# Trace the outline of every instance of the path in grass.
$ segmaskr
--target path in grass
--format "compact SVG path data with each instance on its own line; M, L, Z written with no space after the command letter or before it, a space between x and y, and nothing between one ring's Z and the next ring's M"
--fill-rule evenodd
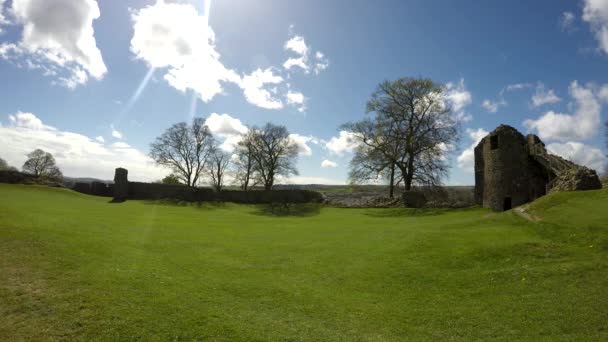
M308 208L295 216L275 217L260 207L231 205L182 206L134 201L111 205L107 200L58 189L0 184L0 318L0 340L20 338L115 339L320 340L481 339L605 339L608 335L608 192L600 191L552 196L529 207L545 223L531 223L510 213L495 214L479 209L452 211L415 211L403 209L364 209Z

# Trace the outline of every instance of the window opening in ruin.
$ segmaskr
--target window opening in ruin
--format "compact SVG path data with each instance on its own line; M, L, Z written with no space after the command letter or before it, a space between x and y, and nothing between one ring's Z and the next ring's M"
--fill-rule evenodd
M512 209L512 204L511 197L505 197L504 200L503 206L503 210L506 211Z
M491 146L491 150L499 149L498 148L498 136L496 135L490 137Z

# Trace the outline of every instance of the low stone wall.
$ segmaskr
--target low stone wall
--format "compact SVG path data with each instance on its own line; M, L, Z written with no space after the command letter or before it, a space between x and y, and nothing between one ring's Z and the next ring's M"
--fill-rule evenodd
M129 190L127 199L137 199L141 200L150 199L159 199L168 198L194 202L203 202L207 201L222 202L228 202L248 204L289 203L307 203L314 202L319 203L323 201L323 196L317 192L305 190L248 191L228 190L217 192L209 188L191 188L181 185L170 185L151 183L129 182Z
M95 181L91 183L81 182L76 183L72 186L72 190L82 193L98 196L107 197L114 197L114 184L109 184L102 182L97 182Z
M292 190L253 191L222 191L213 194L216 201L250 204L286 203L321 203L324 199L322 194L318 192L307 190L292 189Z

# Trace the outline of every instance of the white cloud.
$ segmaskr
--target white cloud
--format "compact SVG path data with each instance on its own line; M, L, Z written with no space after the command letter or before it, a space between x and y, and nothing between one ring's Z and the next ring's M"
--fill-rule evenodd
M569 142L565 143L554 143L547 145L547 149L552 153L574 162L578 164L583 165L600 172L604 169L608 160L603 152L598 148L578 142Z
M302 185L311 184L334 185L342 185L346 184L345 180L330 179L330 178L311 176L290 176L289 178L281 177L277 177L279 181L279 184L297 184Z
M206 119L205 123L213 134L228 135L235 135L244 134L248 132L248 128L238 119L233 117L228 114L221 114L213 113Z
M323 141L324 147L331 152L341 156L346 152L351 152L359 145L359 141L356 136L353 132L345 131L340 131L338 137L333 137L328 141Z
M476 129L466 129L467 134L473 143L459 155L457 159L458 167L467 171L473 172L474 166L474 149L479 143L483 138L490 133L482 128Z
M9 115L9 124L13 127L18 127L27 128L34 131L37 130L57 130L53 127L49 126L43 124L41 120L31 113L25 113L20 111L13 115Z
M123 134L117 130L115 129L113 125L111 125L111 133L112 137L116 138L117 139L123 139Z
M131 42L131 51L135 54L136 58L145 61L150 67L159 68L168 68L164 78L170 85L181 91L191 89L195 91L203 101L207 102L223 91L221 82L240 83L240 78L236 72L225 67L220 60L220 56L215 47L215 35L212 29L207 25L208 19L199 13L193 5L182 3L166 3L160 0L153 4L132 13L133 28L134 32Z
M283 49L296 55L287 59L283 64L283 68L289 71L290 70L295 67L302 69L306 73L310 73L311 69L317 74L329 67L329 61L325 55L320 51L316 51L313 55L303 36L293 34L293 26L290 26L290 32L291 38L286 41Z
M529 119L524 121L524 125L530 130L537 130L541 139L565 141L587 139L595 135L601 126L601 118L600 118L602 103L608 101L608 83L599 89L592 85L584 86L580 86L577 81L573 81L569 88L569 92L575 103L575 110L574 114L566 114L549 111L536 120Z
M205 123L216 138L219 138L223 140L219 147L226 152L233 152L237 145L241 141L243 134L247 133L249 129L238 119L233 117L228 114L221 114L213 113L206 119Z
M334 168L338 166L338 164L336 162L329 160L326 159L321 162L321 167L324 168Z
M305 112L306 110L305 99L304 95L300 92L293 91L289 90L286 96L287 100L287 104L296 106L300 112Z
M104 136L97 136L95 139L97 142L104 143L105 141L106 140L102 137Z
M10 24L10 22L6 16L5 12L4 7L6 1L4 0L0 0L0 34L3 33L3 29L2 26Z
M568 11L564 11L561 15L559 19L560 26L563 31L571 32L574 28L575 21L575 17L574 13Z
M451 108L456 117L457 120L465 122L472 120L472 116L470 114L466 113L465 108L472 103L472 98L471 94L467 89L463 78L457 84L450 82L445 85L444 95L448 104Z
M487 110L487 111L492 113L496 113L500 107L508 105L504 99L501 99L497 101L492 101L488 99L485 99L482 103L482 107Z
M329 67L329 61L322 52L318 51L315 54L315 59L314 70L315 74L318 74Z
M283 108L283 102L275 96L274 97L272 92L264 88L268 84L278 84L283 82L283 77L274 74L272 67L264 70L258 69L249 75L244 76L240 84L240 86L243 90L246 100L250 103L262 108L271 109L279 109Z
M546 89L543 83L538 83L535 92L532 97L532 104L531 102L532 107L538 107L545 104L552 104L562 101L555 93L553 89L544 90Z
M100 11L96 0L12 0L12 11L15 20L14 24L22 25L23 31L21 41L0 44L0 57L11 61L20 67L42 70L45 76L52 76L56 79L55 83L71 88L87 83L89 76L101 80L107 71L100 51L97 46L94 34L93 21L100 17ZM1 20L6 23L6 18L2 16Z
M608 1L604 0L583 0L584 4L582 19L590 25L591 32L594 34L600 48L603 52L608 53Z
M313 143L317 144L319 142L318 141L315 137L311 136L305 136L298 134L290 134L289 137L298 147L298 150L299 154L307 156L311 156L312 154L312 150L308 144L309 143Z
M299 55L304 55L308 54L309 48L306 43L304 37L296 35L295 35L287 41L284 45L284 49L286 50L290 50L294 52Z
M9 126L0 126L0 146L2 146L2 157L13 165L22 165L26 159L26 155L35 149L40 148L53 154L59 166L65 175L76 177L92 177L107 180L113 179L115 167L124 167L129 169L129 180L150 181L158 179L167 174L167 170L155 166L149 158L142 152L124 143L119 142L108 146L81 134L56 129L46 125L33 114L28 113L29 120L9 120ZM18 118L19 112L11 117Z
M528 83L514 83L516 84L511 84L506 86L501 92L501 94L505 91L511 91L523 89L532 87L532 84Z

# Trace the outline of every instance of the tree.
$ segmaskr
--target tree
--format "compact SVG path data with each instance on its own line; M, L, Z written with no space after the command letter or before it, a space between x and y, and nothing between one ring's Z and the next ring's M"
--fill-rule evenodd
M223 151L218 147L214 147L210 154L207 171L212 185L217 192L221 191L225 181L225 174L230 162L231 155Z
M154 160L157 165L165 166L171 168L176 176L186 185L192 187L196 186L200 176L204 169L213 145L214 140L212 135L202 118L195 118L190 126L184 122L175 124L168 129L151 144L149 156Z
M444 94L444 87L428 79L401 78L395 81L385 81L380 83L368 102L366 112L375 114L373 119L368 118L361 121L344 125L344 129L350 130L359 144L351 166L351 175L354 179L361 178L360 174L377 175L388 172L391 176L390 184L395 184L395 179L399 179L403 182L405 191L411 190L413 184L424 185L440 185L442 179L447 175L448 165L445 155L448 147L453 145L458 141L459 131L458 123L452 116ZM400 173L399 177L395 176L395 171Z
M242 139L237 145L234 152L235 179L238 183L242 190L246 191L251 187L256 185L258 180L255 173L255 161L253 157L254 149L253 141L254 137L253 131L250 131L245 134Z
M10 168L8 164L4 159L0 158L0 170L9 170L9 168Z
M40 149L36 149L27 155L28 158L24 164L22 168L24 172L31 174L37 177L40 177L57 180L63 178L63 176L60 170L56 165L55 159L52 154L44 151Z
M165 176L160 182L161 184L172 185L181 185L182 183L177 175L173 174L172 174Z
M267 123L264 127L251 129L252 157L254 161L254 170L263 185L265 190L271 190L278 175L282 176L297 175L298 173L295 167L298 153L298 147L289 137L289 133L285 126L279 126Z

